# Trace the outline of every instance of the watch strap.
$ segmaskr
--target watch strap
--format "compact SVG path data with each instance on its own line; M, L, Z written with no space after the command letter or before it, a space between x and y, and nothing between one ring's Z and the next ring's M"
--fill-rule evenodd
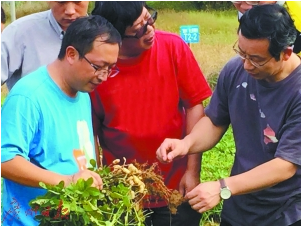
M225 180L223 179L219 179L220 184L221 188L222 190L222 188L226 188Z

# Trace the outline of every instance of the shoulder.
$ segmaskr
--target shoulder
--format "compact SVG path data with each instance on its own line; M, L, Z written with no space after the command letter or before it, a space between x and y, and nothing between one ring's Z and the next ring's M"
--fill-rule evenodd
M21 25L29 23L33 23L32 22L37 20L39 21L44 20L48 20L49 18L50 10L45 11L41 12L40 12L28 15L20 18L11 23L11 25Z
M186 44L180 36L174 33L167 32L158 30L156 30L156 39L161 43L165 43L175 45L182 45Z
M27 97L33 97L40 91L44 89L45 89L45 80L47 80L48 76L48 74L46 66L41 66L36 70L24 77L23 77L17 82L9 93L9 94L20 95Z
M38 24L44 23L48 23L49 19L50 10L49 10L41 12L37 13L36 13L22 17L16 20L7 26L3 31L2 36L4 36L12 32L21 33L27 32L29 28L35 28L38 22Z
M246 71L244 70L241 58L238 56L236 56L232 58L226 63L221 72L230 76L235 76L239 74L241 74Z

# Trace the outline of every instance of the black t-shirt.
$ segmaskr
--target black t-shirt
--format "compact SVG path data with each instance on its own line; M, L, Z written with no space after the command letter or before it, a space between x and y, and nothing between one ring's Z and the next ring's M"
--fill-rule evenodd
M209 105L206 109L206 114L212 121L216 125L232 125L236 147L235 161L230 175L237 175L278 157L301 166L301 65L294 70L288 77L281 81L274 83L269 83L263 80L257 80L253 78L244 70L242 61L239 57L235 57L227 63L220 74L217 85L212 97ZM288 225L300 220L301 216L300 212L301 208L301 169L299 168L293 177L274 186L257 192L238 196L233 196L229 199L224 201L222 216L225 220L234 225Z

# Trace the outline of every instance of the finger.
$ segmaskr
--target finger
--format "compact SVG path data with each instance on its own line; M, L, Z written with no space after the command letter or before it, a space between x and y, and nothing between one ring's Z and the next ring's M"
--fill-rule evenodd
M94 172L92 170L90 174L94 177L93 178L95 187L99 188L97 189L102 189L103 185L103 182L99 174L98 174Z
M197 196L198 195L193 188L192 190L188 192L185 196L186 201L187 200L191 200Z
M167 162L167 154L170 149L169 146L165 140L164 142L160 147L158 150L158 155L163 162Z
M186 190L185 192L185 187L184 186L180 186L179 189L180 194L183 196L185 196Z
M166 158L165 154L162 154L161 151L161 147L157 149L156 154L157 159L161 162L164 163L166 162Z

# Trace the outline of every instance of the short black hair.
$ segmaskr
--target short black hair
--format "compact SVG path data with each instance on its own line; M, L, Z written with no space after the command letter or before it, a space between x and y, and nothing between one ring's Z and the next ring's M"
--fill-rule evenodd
M67 29L65 34L63 38L61 48L58 57L61 61L65 56L67 47L72 46L79 51L80 59L87 53L92 50L95 39L101 36L105 36L104 43L118 43L120 48L121 44L121 37L118 31L114 28L112 24L104 18L100 16L96 15L81 17L75 20Z
M263 39L265 38L269 40L269 51L272 56L278 61L280 60L280 54L285 48L294 44L296 38L297 32L294 25L294 22L291 18L286 9L278 4L268 4L264 5L259 5L255 6L243 14L240 20L240 24L238 30L238 34L241 30L241 34L248 39Z
M6 22L6 16L4 11L1 5L1 23L5 24Z
M125 35L125 31L128 26L132 26L134 22L138 19L142 12L144 7L146 6L146 2L144 1L99 1L95 2L95 7L92 12L92 15L98 15L102 16L112 23L114 27L118 30L122 37Z

